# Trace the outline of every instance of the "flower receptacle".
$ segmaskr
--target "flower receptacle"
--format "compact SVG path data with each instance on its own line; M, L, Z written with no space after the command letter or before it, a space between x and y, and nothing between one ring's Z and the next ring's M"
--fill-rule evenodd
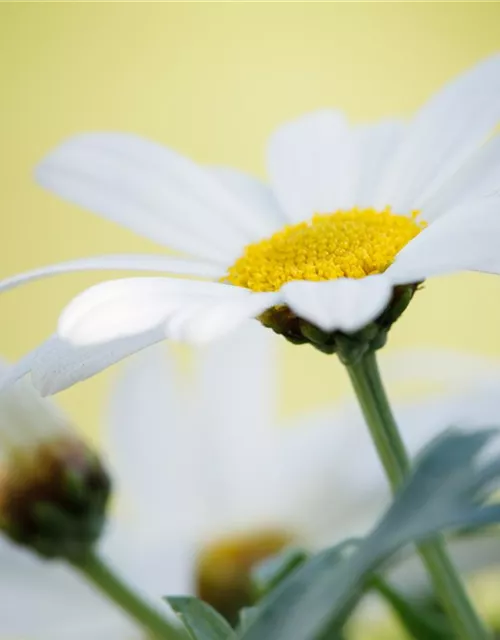
M395 286L391 299L385 310L373 321L355 333L349 334L339 331L328 332L321 329L312 323L297 316L287 305L282 305L269 309L260 316L261 323L294 344L309 344L321 352L328 354L337 354L344 364L352 364L358 362L367 352L377 350L385 345L389 330L407 308L419 284Z

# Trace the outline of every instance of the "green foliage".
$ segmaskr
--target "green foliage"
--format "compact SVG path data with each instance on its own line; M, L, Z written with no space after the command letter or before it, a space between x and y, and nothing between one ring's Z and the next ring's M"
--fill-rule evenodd
M240 611L238 625L238 630L241 632L245 631L250 625L254 619L257 612L257 607L245 607Z
M227 640L233 637L233 630L226 620L210 606L204 602L194 597L167 597L166 599L170 605L182 622L193 640Z
M424 539L444 529L484 525L500 521L500 505L483 505L491 490L492 482L500 477L500 460L480 465L478 457L494 434L492 429L469 434L452 431L434 441L417 460L412 476L407 480L388 511L372 532L347 558L338 546L322 552L294 572L263 600L251 625L237 636L239 640L318 640L329 630L329 637L334 638L336 628L340 632L344 622L362 594L371 574L403 546L415 541Z
M297 548L291 547L286 549L281 553L260 563L252 572L252 582L258 597L262 597L271 591L295 570L307 560L308 555L304 550Z

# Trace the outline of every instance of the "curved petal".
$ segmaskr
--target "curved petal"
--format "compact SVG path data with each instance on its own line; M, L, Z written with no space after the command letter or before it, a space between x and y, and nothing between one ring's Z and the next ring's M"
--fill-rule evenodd
M267 156L268 170L272 187L278 200L291 221L296 222L306 219L316 213L326 213L354 205L357 157L353 136L342 114L332 110L324 110L305 115L280 127L270 138Z
M426 197L443 185L467 159L479 145L483 143L500 119L500 54L488 58L446 85L423 106L410 124L407 134L398 152L393 158L391 166L377 193L375 206L392 205L394 212L403 213L419 207Z
M102 371L130 355L166 338L162 327L136 336L114 340L103 344L83 346L77 346L62 340L57 336L53 336L9 368L0 378L0 390L10 386L18 379L31 372L32 383L39 390L42 395L50 395L61 391Z
M280 291L284 302L299 315L325 331L339 330L349 333L357 331L376 318L385 309L392 295L392 284L383 274L357 279L351 279L345 278L321 282L296 281L285 284Z
M473 202L458 208L441 217L434 223L425 229L407 245L403 248L385 274L394 284L412 283L421 281L428 277L462 271L478 271L488 273L500 273L500 215L500 198L490 199L477 202Z
M228 192L202 168L181 155L138 136L115 133L89 133L70 138L49 154L38 166L36 176L41 185L65 198L129 228L163 245L210 259L225 262L238 256L242 247L259 235L259 226L252 217L252 212Z
M30 640L89 640L141 640L143 636L141 631L119 610L98 595L84 580L61 563L44 561L0 538L0 592L1 632L4 637L18 637Z
M497 135L480 148L443 186L429 197L422 200L421 210L423 219L430 222L436 219L454 207L486 197L500 197L500 135Z
M386 119L373 124L356 126L353 131L358 149L359 165L355 191L355 205L361 207L372 207L377 187L383 178L391 159L396 152L405 132L406 127L402 120Z
M245 203L253 212L254 217L258 220L264 237L272 234L288 222L285 214L280 207L269 185L255 177L245 173L228 167L218 166L210 166L206 169L230 192L240 201Z
M39 268L0 280L0 293L1 293L36 280L61 274L94 270L120 270L157 271L165 273L218 279L224 276L225 270L221 267L211 264L176 258L171 258L166 256L123 254L84 258L50 265Z
M240 289L238 295L228 296L222 299L207 300L205 304L194 304L189 308L183 309L180 314L175 314L167 321L166 330L167 335L172 339L201 344L214 340L234 330L247 320L258 316L267 309L279 303L281 298L280 293L270 292L254 293L244 289Z
M148 278L144 277L108 281L91 287L72 300L60 316L58 332L61 337L77 344L93 344L139 334L155 329L165 322L171 316L191 303L220 301L245 291L229 285L198 281L162 278Z

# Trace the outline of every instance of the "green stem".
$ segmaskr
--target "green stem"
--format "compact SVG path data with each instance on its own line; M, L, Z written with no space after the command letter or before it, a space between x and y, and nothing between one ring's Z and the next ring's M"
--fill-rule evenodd
M186 637L164 616L152 606L146 602L114 573L94 552L90 552L82 559L70 563L83 574L85 578L93 584L132 618L145 630L152 634L155 639L162 640L181 640Z
M356 364L346 365L349 375L378 453L385 470L393 491L397 490L409 471L410 465L408 456L390 407L378 369L375 352L370 352ZM419 545L418 550L432 580L437 594L459 638L463 640L490 640L491 637L468 598L464 585L447 552L443 536L438 536L433 540Z

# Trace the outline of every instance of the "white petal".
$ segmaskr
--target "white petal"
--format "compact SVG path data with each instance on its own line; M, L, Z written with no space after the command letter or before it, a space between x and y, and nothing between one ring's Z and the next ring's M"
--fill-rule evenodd
M318 549L350 537L366 534L373 525L389 498L388 485L380 466L366 427L359 415L354 416L344 409L331 407L315 413L310 412L287 422L281 429L282 437L281 448L285 464L288 490L294 495L293 509L290 514L292 526L300 533L308 548Z
M241 171L221 166L206 167L222 185L240 201L245 203L248 208L252 210L253 215L258 222L262 230L262 236L265 237L272 234L288 222L285 214L281 209L269 185L258 179Z
M58 562L43 561L34 555L0 539L0 601L1 631L3 637L17 637L32 640L109 640L141 640L142 632L119 610L99 595L82 579L75 573Z
M11 446L32 446L37 442L43 441L62 435L66 436L70 423L64 414L50 401L41 397L37 391L28 380L22 379L1 390L0 395L0 465L5 455L9 457ZM10 367L2 365L0 376L8 376Z
M485 60L446 85L417 113L399 150L394 156L391 167L380 187L374 205L379 206L392 205L395 212L404 213L420 206L424 197L437 190L466 160L477 147L484 142L500 119L500 56L496 55Z
M490 199L479 202L472 202L447 213L423 231L400 251L394 262L385 273L396 284L418 282L432 276L447 274L459 271L477 271L489 273L500 273L500 198Z
M269 528L282 523L283 514L292 498L284 480L280 444L281 431L276 423L277 411L277 340L270 331L254 322L248 322L236 332L209 346L197 351L199 384L196 395L199 400L196 408L198 434L195 438L200 442L204 453L203 492L212 536L221 536L233 530L252 530Z
M147 271L157 271L165 273L184 275L193 275L201 277L218 279L224 276L225 270L221 267L212 264L154 255L111 255L79 259L46 266L0 280L0 293L16 287L43 278L61 274L83 271L98 270L124 270Z
M271 136L268 149L268 169L272 187L281 205L292 222L303 220L318 212L328 213L354 204L354 192L356 177L356 151L353 137L343 116L339 112L325 110L308 114L281 127Z
M178 621L173 613L160 598L165 595L195 595L195 575L198 546L193 539L197 532L193 530L186 532L180 538L177 523L178 514L182 519L183 513L176 512L168 502L168 495L161 502L163 509L156 508L156 514L149 514L149 520L129 522L125 529L121 519L116 534L107 535L100 545L101 553L106 555L124 578L131 585L149 600L150 605L158 607L162 614L171 619L174 623ZM146 640L143 632L140 640ZM130 640L123 636L119 640ZM93 639L91 634L87 640Z
M163 327L136 336L114 340L103 344L83 346L77 346L53 336L14 365L0 378L0 390L9 387L17 380L31 371L33 385L44 395L50 395L63 390L98 373L134 353L165 338Z
M455 427L469 429L489 427L498 425L498 417L500 413L500 395L498 391L500 383L500 376L497 369L496 374L487 374L475 380L472 375L446 394L438 393L425 400L413 405L411 411L406 409L404 405L396 412L402 425L404 438L408 446L414 451L422 447L433 437L448 427ZM493 444L494 449L498 447L498 442Z
M234 330L248 319L257 317L266 310L280 302L281 298L279 293L270 292L254 293L241 288L239 295L227 296L222 299L207 300L206 304L196 304L190 309L181 310L182 316L175 314L167 323L166 334L173 339L199 344L208 342Z
M93 133L80 135L68 140L53 151L42 161L37 170L37 178L40 183L57 194L169 247L211 259L226 261L238 256L242 247L260 233L248 209L228 192L201 167L171 150L134 135L113 133Z
M355 535L363 535L371 527L390 500L389 487L369 435L363 416L352 399L342 405L299 416L283 426L283 448L289 472L288 485L296 497L295 517L306 538L321 547ZM406 350L386 356L382 368L394 380L416 384L418 389L422 381L439 387L409 402L395 403L394 407L404 440L412 456L432 438L452 426L475 428L495 424L500 414L500 362L471 355L433 349L423 354Z
M163 278L130 278L105 282L89 288L74 299L61 314L58 331L60 336L76 344L93 344L139 334L157 328L170 316L190 303L205 300L222 299L226 296L237 295L238 288L223 284Z
M439 217L453 207L465 204L470 201L479 200L484 197L500 197L500 136L496 134L494 138L478 149L451 179L447 180L441 189L422 201L421 207L422 213L422 218L429 222Z
M405 131L405 126L403 122L395 119L386 119L374 124L362 125L355 128L353 132L358 146L359 167L355 191L355 200L354 204L360 207L371 207L374 203L375 192L385 173L391 159L396 152Z
M107 447L119 493L123 498L124 508L138 524L136 528L156 530L166 538L181 539L199 530L202 523L200 516L201 507L199 497L203 490L203 481L200 477L200 460L202 456L198 454L198 444L191 419L191 405L198 397L190 390L188 397L182 384L181 371L173 353L162 345L146 351L130 360L121 372L112 392L108 413Z
M340 330L349 333L357 331L376 318L385 309L392 295L392 284L383 274L357 279L351 279L345 278L321 282L296 281L285 284L280 291L283 297L283 301L298 315L326 331Z

